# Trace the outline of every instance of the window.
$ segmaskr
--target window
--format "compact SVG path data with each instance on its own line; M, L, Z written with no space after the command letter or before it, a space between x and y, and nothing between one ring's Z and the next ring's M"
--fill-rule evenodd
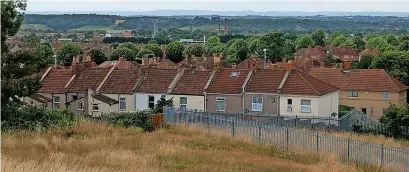
M287 105L286 110L288 111L292 111L292 99L287 99Z
M74 100L78 99L78 96L76 95L72 95L72 100Z
M226 101L224 97L216 97L216 111L224 111L222 112L226 111Z
M301 100L300 112L307 112L305 113L311 112L311 100Z
M276 102L276 98L274 96L273 100L273 104L277 103Z
M34 105L34 102L32 101L30 101L30 105Z
M232 72L231 75L231 77L238 77L239 76L239 72Z
M389 92L383 92L383 98L385 99L389 99L390 97Z
M186 110L187 108L187 97L180 97L180 109L182 110Z
M83 108L84 102L82 101L78 101L77 104L77 110L83 110Z
M153 109L155 105L155 100L154 96L150 96L152 95L148 96L148 108Z
M126 110L126 98L119 98L119 110Z
M363 108L361 109L362 113L367 114L367 108Z
M375 114L375 109L374 108L370 108L370 114L373 115Z
M348 97L352 98L353 97L358 97L358 91L349 91L348 93Z
M53 108L56 109L60 109L60 97L58 96L53 96Z
M253 97L252 100L252 111L262 112L260 111L262 111L263 99L262 97Z
M99 111L99 104L97 103L93 103L92 106L92 110L95 111Z

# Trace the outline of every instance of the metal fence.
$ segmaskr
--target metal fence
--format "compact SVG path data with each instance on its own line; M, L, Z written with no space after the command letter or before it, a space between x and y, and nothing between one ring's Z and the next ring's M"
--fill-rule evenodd
M256 142L261 144L268 143L274 143L279 148L284 150L299 149L305 149L319 153L325 153L337 155L341 160L363 164L374 164L383 167L387 166L400 171L409 171L409 149L389 147L382 145L358 141L345 138L341 138L323 134L317 131L299 129L290 127L279 126L258 121L252 120L244 120L240 118L219 115L203 112L176 111L170 108L165 108L164 114L165 118L165 122L172 124L181 123L200 125L205 127L209 132L218 131L224 131L230 133L232 137L242 136L250 138Z

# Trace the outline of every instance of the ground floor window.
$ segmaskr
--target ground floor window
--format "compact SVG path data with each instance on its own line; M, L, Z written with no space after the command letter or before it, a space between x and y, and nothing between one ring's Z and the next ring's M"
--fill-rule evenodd
M53 96L53 108L56 109L60 109L60 103L61 105L60 101L60 97L58 96Z
M154 96L150 95L148 97L148 108L153 109L154 109L155 104L155 100Z
M97 103L93 103L92 106L92 110L95 111L99 111L99 104Z
M187 108L187 97L180 97L180 110L186 110Z
M300 111L306 113L312 112L311 111L311 100L301 100L301 104Z
M216 111L218 111L222 112L226 111L226 99L223 97L216 97Z

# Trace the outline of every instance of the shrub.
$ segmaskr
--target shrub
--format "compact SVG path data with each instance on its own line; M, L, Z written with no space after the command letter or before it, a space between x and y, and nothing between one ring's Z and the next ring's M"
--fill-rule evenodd
M143 129L145 130L143 131L152 131L152 127L151 116L152 112L148 110L144 110L146 111L128 112L113 112L106 115L105 114L104 120L105 120L109 123L114 125L118 125L126 128L131 127L139 127Z
M1 127L2 131L11 130L31 130L46 129L52 126L69 126L74 124L76 119L75 120L75 115L71 112L67 110L49 110L41 107L31 106L25 107L27 106L19 106L16 104L11 103L2 113L1 118L2 116Z

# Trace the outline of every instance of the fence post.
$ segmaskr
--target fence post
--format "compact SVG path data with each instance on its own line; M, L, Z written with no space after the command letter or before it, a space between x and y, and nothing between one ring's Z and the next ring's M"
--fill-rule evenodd
M206 116L207 128L209 134L210 130L210 127L209 124L210 126L209 121L209 114L210 113L206 112Z
M317 145L316 147L317 151L317 155L319 152L319 133L317 130L316 135L316 139Z
M383 167L384 161L384 144L382 144L381 147L381 169Z
M347 141L347 161L350 161L350 144L351 138L348 138Z
M286 148L288 152L289 150L289 129L290 128L286 127Z
M312 116L311 129L314 129L314 126L313 128L314 124L314 116Z
M296 114L295 125L295 129L297 126L298 116Z
M261 138L262 140L261 135L261 128L262 130L260 123L260 121L258 121L258 143L261 144Z
M232 132L231 130L232 134L232 137L236 136L235 135L235 123L234 125L235 122L233 117L232 120Z

